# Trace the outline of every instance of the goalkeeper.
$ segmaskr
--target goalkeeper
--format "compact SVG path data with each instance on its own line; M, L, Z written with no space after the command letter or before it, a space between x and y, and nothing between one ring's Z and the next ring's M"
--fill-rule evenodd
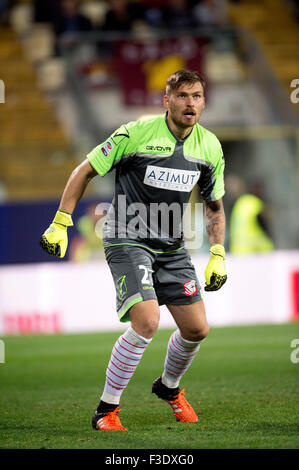
M58 210L52 223L41 238L41 247L49 253L63 258L67 248L67 229L73 225L72 214L90 180L98 175L103 176L115 168L115 195L103 228L103 244L106 258L115 284L117 312L120 322L131 322L128 328L115 343L106 372L106 380L99 404L92 418L93 429L105 431L126 431L118 417L120 399L158 327L160 314L158 305L166 305L173 317L177 327L170 337L162 373L153 383L152 392L170 405L177 421L198 422L198 416L185 397L185 390L179 387L181 379L191 364L209 330L201 291L196 274L184 242L181 219L192 189L197 184L204 202L206 227L210 246L210 260L205 270L206 291L216 291L226 282L225 253L224 247L225 219L222 200L224 193L224 159L220 143L215 135L197 123L205 106L204 80L196 71L181 70L168 77L163 104L167 114L129 123L120 127L104 142L90 152L85 161L74 170L65 187ZM172 208L171 212L157 214L160 207ZM164 220L168 217L170 223L168 227Z

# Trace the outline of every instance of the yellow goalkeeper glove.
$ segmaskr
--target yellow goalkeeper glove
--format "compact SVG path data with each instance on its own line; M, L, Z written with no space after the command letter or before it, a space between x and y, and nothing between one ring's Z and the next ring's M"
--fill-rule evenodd
M206 282L205 291L214 291L220 289L227 279L226 269L224 259L225 261L225 250L223 246L219 244L211 245L210 252L211 256L208 264L205 270L205 278Z
M68 243L67 228L69 226L73 226L72 218L70 214L66 212L58 210L52 223L48 229L44 233L40 239L40 246L48 253L56 256L62 258L64 257L66 252Z

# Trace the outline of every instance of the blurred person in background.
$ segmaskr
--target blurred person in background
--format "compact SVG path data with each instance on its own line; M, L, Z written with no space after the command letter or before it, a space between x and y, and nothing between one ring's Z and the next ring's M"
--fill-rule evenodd
M227 0L203 0L195 2L195 3L192 9L192 14L198 26L203 25L211 25L218 26L223 25L227 23Z
M77 34L83 32L90 32L93 28L92 24L90 20L80 13L80 0L61 0L60 9L59 13L54 17L53 22L53 28L56 35L58 41L58 45L63 45L63 47L71 47L72 45L77 43ZM57 50L58 53L58 47Z
M168 0L162 11L163 15L163 25L168 29L172 31L186 30L187 31L195 27L196 23L192 14L192 9L190 8L188 0Z
M33 16L34 22L39 23L49 23L53 26L56 20L60 14L61 6L61 0L33 0Z
M150 27L157 28L161 28L163 25L163 8L165 5L165 0L142 0L142 4L144 7L144 18L146 22Z
M296 22L299 24L299 0L287 0L287 4L289 7Z
M193 29L199 26L210 25L224 25L227 21L227 0L169 0L161 4L159 10L157 7L152 10L148 10L146 14L147 18L153 18L157 21L160 20L158 12L160 12L162 16L162 20L158 24L158 26L163 26L167 29L174 31L179 30L188 32L191 29Z
M263 185L258 183L252 186L251 191L246 191L246 184L242 179L235 175L227 178L227 183L231 190L231 194L235 191L239 194L232 208L229 226L229 251L233 254L247 254L271 252L274 248L274 244L270 236L270 230L269 228L271 216L271 210L268 205L264 202L264 196Z
M0 26L8 26L9 24L9 19L10 13L13 7L16 3L16 0L0 0Z
M92 418L93 429L104 431L128 431L122 425L118 416L120 399L143 355L158 328L160 316L159 305L166 305L178 328L170 336L162 375L152 384L152 393L169 404L177 421L192 423L198 422L198 416L186 399L178 384L192 363L209 331L201 290L194 267L185 245L182 223L183 214L194 186L198 184L205 206L205 222L210 245L210 259L205 269L206 291L217 291L227 281L224 244L225 234L225 217L222 199L224 192L224 159L220 142L214 134L197 123L205 106L204 90L206 81L195 71L179 70L168 78L163 102L167 114L146 118L121 126L104 142L91 151L84 162L75 169L68 181L53 222L40 239L41 247L50 254L64 258L67 247L67 228L73 225L72 214L91 179L98 175L103 176L116 167L115 197L107 215L103 230L105 255L115 284L117 311L120 322L130 322L130 327L119 337L114 346L106 372L106 381L99 405ZM156 216L152 222L153 211ZM167 217L168 225L163 223Z
M127 0L112 0L108 2L109 7L106 13L104 21L100 28L102 31L121 32L129 32L133 29L135 22L144 20L144 9L142 4L138 2L134 2Z
M70 254L69 259L74 262L81 262L98 260L103 258L104 254L102 241L99 232L96 228L97 223L106 215L104 214L97 215L96 210L97 204L91 204L87 209L86 213L78 219L76 226L79 233L78 236L73 237L70 247Z

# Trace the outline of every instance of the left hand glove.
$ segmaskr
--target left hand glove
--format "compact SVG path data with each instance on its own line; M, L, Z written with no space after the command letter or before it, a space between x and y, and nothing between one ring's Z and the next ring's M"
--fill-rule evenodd
M208 264L205 270L205 278L206 282L205 291L215 291L221 288L224 283L226 282L227 278L226 269L224 259L225 261L225 250L223 246L219 244L211 245L210 252L211 256Z

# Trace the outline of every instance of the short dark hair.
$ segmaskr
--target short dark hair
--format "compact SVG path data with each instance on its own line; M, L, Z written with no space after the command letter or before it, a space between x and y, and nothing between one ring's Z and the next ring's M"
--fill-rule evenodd
M205 81L203 77L196 71L184 69L182 69L172 74L168 79L166 83L166 94L169 96L173 91L177 89L183 84L190 84L190 86L196 83L196 82L200 82L202 85L203 89L205 89Z

